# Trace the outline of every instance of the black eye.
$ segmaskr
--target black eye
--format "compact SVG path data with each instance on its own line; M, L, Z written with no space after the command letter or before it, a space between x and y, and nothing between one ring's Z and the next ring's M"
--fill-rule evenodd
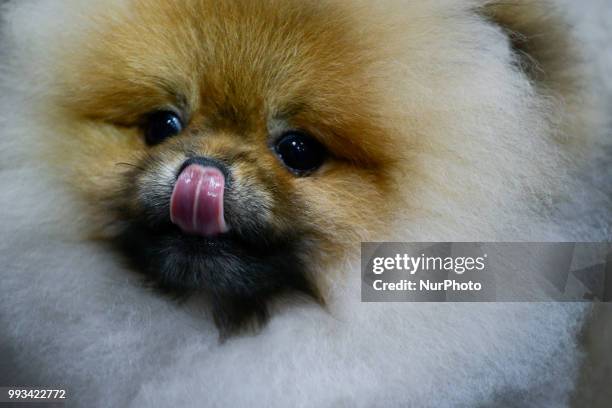
M148 117L144 127L144 131L146 143L150 145L156 145L168 138L178 134L183 130L183 125L179 116L173 112L165 111L161 111L150 114Z
M314 138L302 132L296 131L291 131L282 135L276 143L275 149L277 154L283 163L291 170L298 175L307 175L311 172L319 168L323 163L327 154L326 149Z

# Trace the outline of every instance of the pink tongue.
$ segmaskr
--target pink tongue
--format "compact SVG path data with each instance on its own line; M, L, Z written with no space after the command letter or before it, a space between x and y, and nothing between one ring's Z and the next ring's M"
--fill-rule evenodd
M205 167L195 164L187 167L179 176L174 188L171 199L170 208L171 221L178 226L186 233L210 237L228 231L224 218L224 209L223 202L224 198L225 180L223 173L215 167Z

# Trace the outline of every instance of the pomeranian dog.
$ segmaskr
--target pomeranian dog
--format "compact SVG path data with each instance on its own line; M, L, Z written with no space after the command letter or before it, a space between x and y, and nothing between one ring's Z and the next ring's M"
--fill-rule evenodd
M62 384L72 390L73 403L85 406L169 405L240 406L446 406L567 404L580 365L577 337L588 311L585 305L359 304L359 243L364 241L605 240L605 229L555 221L579 184L572 176L593 150L602 150L605 128L592 67L583 56L591 32L571 29L569 17L559 3L544 1L186 0L31 0L4 4L2 44L2 142L3 229L8 238L0 253L5 266L1 287L2 342L6 357L0 378L10 384ZM146 289L141 277L172 296ZM225 341L219 345L211 320Z

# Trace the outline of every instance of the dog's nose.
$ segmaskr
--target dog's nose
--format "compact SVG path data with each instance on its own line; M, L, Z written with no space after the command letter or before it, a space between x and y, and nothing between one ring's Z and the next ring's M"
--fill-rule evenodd
M214 167L220 170L223 174L226 180L226 182L229 181L229 171L227 165L223 162L219 160L212 158L201 156L196 156L188 158L182 165L177 173L177 179L183 171L188 167L195 164L199 165L203 167Z
M170 209L170 215L171 221L186 233L208 237L214 236L228 231L224 216L224 194L228 177L227 167L217 160L201 157L195 157L188 160L180 167L171 198Z

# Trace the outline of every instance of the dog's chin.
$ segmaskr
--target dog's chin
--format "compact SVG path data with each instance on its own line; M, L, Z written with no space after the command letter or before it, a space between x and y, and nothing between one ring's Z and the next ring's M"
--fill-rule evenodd
M142 272L160 289L170 294L181 297L198 294L209 298L214 320L222 335L229 335L248 327L260 327L268 318L268 302L274 297L285 292L302 293L318 300L316 288L309 278L308 269L303 260L305 256L298 235L284 234L273 237L262 237L258 240L253 237L242 236L233 231L211 238L186 234L171 224L154 227L139 221L130 221L115 242L120 251L126 256L134 268Z

